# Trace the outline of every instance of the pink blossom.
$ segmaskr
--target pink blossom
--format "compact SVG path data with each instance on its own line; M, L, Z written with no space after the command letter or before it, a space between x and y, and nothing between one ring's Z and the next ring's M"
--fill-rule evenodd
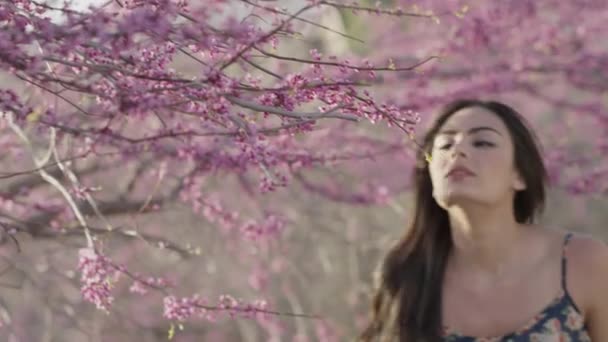
M84 299L96 305L97 308L105 311L109 310L110 306L114 300L111 290L115 282L119 279L120 272L110 261L107 257L99 254L92 248L84 248L79 250L79 258L78 269L81 273L81 292Z

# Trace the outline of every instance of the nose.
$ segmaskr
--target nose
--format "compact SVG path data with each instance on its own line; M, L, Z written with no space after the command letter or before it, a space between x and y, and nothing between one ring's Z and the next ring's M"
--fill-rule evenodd
M463 139L454 142L453 145L451 152L451 157L454 159L458 157L462 158L465 157L465 159L468 155L468 151L466 151L466 147L464 146Z

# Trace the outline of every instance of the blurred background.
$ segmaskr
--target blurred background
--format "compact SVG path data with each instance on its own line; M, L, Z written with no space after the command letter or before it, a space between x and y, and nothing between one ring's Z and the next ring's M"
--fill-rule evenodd
M108 231L90 209L84 210L107 256L141 274L172 280L177 296L201 295L213 299L225 293L249 301L264 298L276 312L310 314L315 318L275 315L263 320L221 318L216 322L193 318L174 331L173 341L351 341L361 329L368 314L372 274L391 243L403 234L412 204L409 191L415 146L403 131L382 122L326 120L316 130L296 138L298 148L334 157L329 162L286 172L287 185L270 192L259 192L257 171L241 173L218 170L188 178L189 163L140 151L129 161L117 158L90 158L74 162L73 168L84 185L100 189L92 193L114 230ZM495 99L511 104L529 119L543 145L552 180L547 208L542 223L607 239L608 151L608 48L607 35L608 5L603 1L557 1L547 0L503 2L426 0L413 2L397 1L359 1L357 6L378 9L379 13L326 5L304 12L292 28L300 34L282 36L274 54L310 60L310 49L359 65L367 59L375 66L411 66L429 57L434 58L411 71L381 71L365 87L374 97L421 115L413 138L419 141L429 120L442 104L459 97ZM77 250L85 246L82 230L65 228L75 219L62 199L36 172L3 178L0 184L0 216L7 222L21 222L29 232L4 230L0 240L0 340L5 341L167 341L172 323L163 317L163 294L153 291L141 295L130 290L133 282L124 278L113 283L114 302L108 314L82 299ZM208 22L220 25L230 18L246 20L267 30L274 24L269 13L254 6L278 6L291 14L310 4L307 0L277 1L191 1L192 6L216 6ZM16 147L13 134L3 122L1 170L9 174L34 167L25 150ZM260 56L260 65L285 75L304 69L304 64ZM170 67L185 75L198 75L200 67L184 54L177 54ZM31 90L5 70L0 72L1 88L24 94ZM250 219L263 221L261 228L275 231L267 237L256 238L247 227ZM383 13L397 7L423 16L402 16ZM62 151L77 153L77 141L62 140ZM72 8L83 11L96 2L72 1ZM60 170L52 169L52 174L67 183ZM36 128L27 131L37 141ZM52 18L60 23L61 15Z

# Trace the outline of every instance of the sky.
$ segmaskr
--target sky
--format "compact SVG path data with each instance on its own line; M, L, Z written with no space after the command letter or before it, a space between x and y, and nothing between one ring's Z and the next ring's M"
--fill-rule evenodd
M90 5L99 5L103 4L105 0L68 0L71 8L77 11L83 11L89 8ZM53 11L48 13L53 22L59 22L61 19L61 12L57 11ZM45 0L43 2L52 6L58 7L62 7L64 0Z

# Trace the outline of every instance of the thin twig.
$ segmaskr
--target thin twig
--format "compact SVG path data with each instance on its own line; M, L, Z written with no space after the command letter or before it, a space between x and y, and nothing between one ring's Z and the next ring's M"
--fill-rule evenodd
M258 43L267 39L273 36L279 31L288 23L302 13L309 9L314 7L316 5L310 5L304 7L292 15L275 28L260 38L253 41L248 44L219 68L220 71L222 71L238 59L246 52L253 47Z
M256 47L254 48L265 56L283 60L309 64L326 65L340 67L361 71L410 71L430 61L431 60L440 58L440 56L430 56L423 60L413 65L406 67L400 67L398 68L393 66L383 67L378 67L356 66L346 64L337 62L322 61L301 59L300 58L283 56L271 53Z
M356 41L360 43L365 43L363 40L338 31L324 25L308 20L304 18L297 17L294 19L308 24L321 28L330 32L335 33L343 37ZM284 11L279 10L274 8L262 6L247 0L240 0L246 3L256 7L261 8L270 12L278 14L289 15L289 13Z
M275 107L262 105L242 99L237 97L231 96L226 96L224 97L232 103L237 105L241 107L251 109L260 112L266 112L288 117L301 119L306 118L314 118L318 119L325 118L337 118L357 122L360 120L356 117L339 114L332 114L332 112L294 112L282 109Z
M39 170L38 171L42 178L57 189L67 201L78 220L84 228L87 244L89 248L94 248L94 240L89 230L85 219L68 190L55 178L46 171L44 167L52 156L56 138L55 128L51 128L50 144L49 149L43 158L39 159L36 157L33 148L29 139L21 129L14 121L12 112L10 112L5 114L9 125L15 133L19 136L30 153L35 164Z

